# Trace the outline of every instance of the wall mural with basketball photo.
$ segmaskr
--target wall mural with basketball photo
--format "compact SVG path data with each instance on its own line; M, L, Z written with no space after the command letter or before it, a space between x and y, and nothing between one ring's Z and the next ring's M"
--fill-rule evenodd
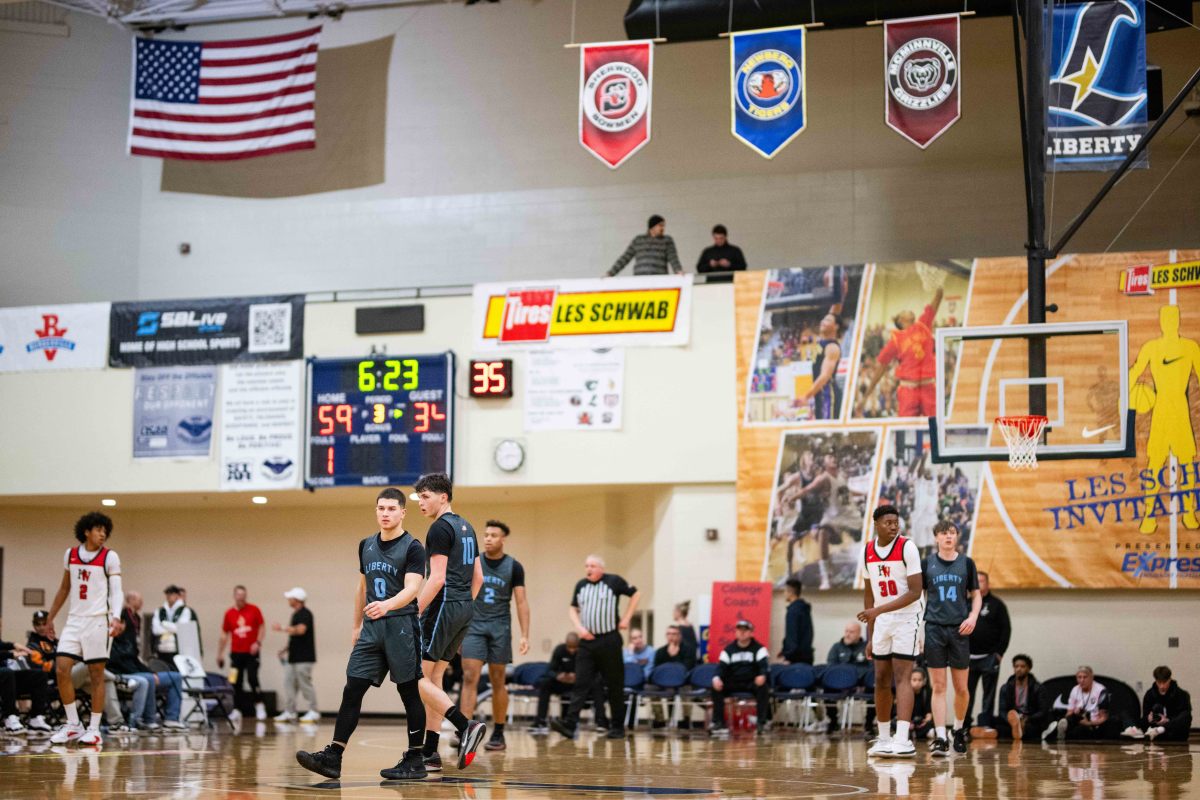
M853 431L790 431L782 436L771 503L767 553L763 563L763 578L780 589L790 577L800 579L806 587L824 589L853 587L875 463L877 459L880 438L878 430L866 429Z
M921 542L931 518L950 518L961 525L965 548L998 588L1200 589L1200 468L1195 438L1200 421L1200 250L1063 256L1047 265L1047 301L1058 306L1048 321L1063 324L1068 333L1036 337L1046 343L1046 369L1040 374L1030 367L1028 340L1008 334L1026 321L1026 261L1018 257L866 266L862 323L841 355L856 366L854 413L797 431L758 425L746 406L761 398L762 367L787 366L777 348L786 339L764 323L780 272L738 274L735 285L739 399L738 578L779 580L793 573L815 588L848 586L838 540L820 528L825 509L806 508L799 489L837 443L864 440L878 443L870 468L855 460L853 474L841 474L847 458L836 458L838 475L861 491L837 495L865 511L885 500L901 506L905 531ZM934 306L932 329L965 324L975 333L939 353L945 379L933 392L943 403L935 428L947 443L974 440L1001 458L936 465L924 406L914 416L900 417L898 380L893 401L887 374L868 392L883 345L927 310ZM1031 413L1032 396L1044 396L1048 421L1036 470L1014 471L1008 463L996 416ZM952 288L962 298L953 315L946 306ZM931 265L944 271L940 298ZM1047 458L1056 446L1068 459ZM861 558L861 540L854 540L855 556ZM1120 434L1130 418L1130 439Z
M862 292L864 266L860 264L810 268L770 270L760 288L752 372L747 383L739 382L746 390L745 419L747 424L792 425L796 423L838 420L844 416L851 353Z

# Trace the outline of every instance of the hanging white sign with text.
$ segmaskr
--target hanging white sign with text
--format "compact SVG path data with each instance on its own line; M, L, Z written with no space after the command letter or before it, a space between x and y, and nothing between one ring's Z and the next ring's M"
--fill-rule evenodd
M220 477L220 489L235 491L289 489L300 487L301 439L300 432L304 374L302 361L297 361L228 364L222 367Z
M524 394L524 427L526 431L570 430L611 431L621 430L623 404L624 350L555 349L529 352L526 371L526 386Z

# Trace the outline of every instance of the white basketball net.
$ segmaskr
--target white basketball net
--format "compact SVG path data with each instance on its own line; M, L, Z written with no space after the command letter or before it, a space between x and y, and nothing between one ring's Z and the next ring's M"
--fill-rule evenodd
M1046 416L1029 415L997 417L995 421L1001 432L1009 449L1009 465L1012 470L1037 470L1037 445L1048 420Z
M932 292L939 288L943 287L947 274L944 270L938 268L920 261L915 262L916 271L925 292Z

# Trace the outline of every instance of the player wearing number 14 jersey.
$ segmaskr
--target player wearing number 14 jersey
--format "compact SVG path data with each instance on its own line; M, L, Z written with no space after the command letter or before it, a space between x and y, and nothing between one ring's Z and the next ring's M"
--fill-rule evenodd
M864 610L857 615L859 620L868 624L867 657L874 658L876 678L875 695L880 737L867 755L890 757L910 757L916 754L909 735L914 698L910 677L914 661L919 651L918 635L921 618L922 568L918 549L912 541L899 535L899 511L892 505L881 505L873 511L875 538L867 543L864 562ZM891 715L893 678L895 682L897 719L895 737L891 735Z
M49 612L51 626L61 607L69 600L67 621L57 646L56 661L58 690L67 721L51 738L51 744L79 743L98 747L102 742L99 729L104 705L105 669L112 637L122 630L121 617L124 601L121 583L121 565L117 554L105 546L113 528L112 520L102 513L92 512L81 517L75 524L75 537L80 544L67 550L63 562L64 571L60 587ZM80 724L71 674L75 662L87 663L90 679L91 714L87 731Z

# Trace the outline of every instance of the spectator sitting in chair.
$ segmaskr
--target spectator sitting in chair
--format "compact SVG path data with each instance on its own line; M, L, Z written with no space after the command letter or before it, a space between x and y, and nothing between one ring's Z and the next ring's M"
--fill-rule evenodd
M38 669L12 669L0 666L0 717L4 718L0 731L12 735L22 735L29 733L50 735L53 731L43 718L47 705L48 679L46 673ZM11 660L30 657L32 652L20 644L0 641L0 665L7 664ZM32 701L31 714L27 730L17 714L16 699L18 692L30 694Z
M925 670L919 667L912 670L910 681L914 695L914 701L911 725L912 738L915 742L929 737L934 730L934 723L932 713L932 696Z
M682 665L685 671L689 673L696 665L696 653L685 646L679 625L673 624L666 629L666 644L655 651L653 662L653 668L669 663L678 663ZM665 724L664 703L655 702L652 708L654 719L653 726L661 729ZM684 718L680 720L679 725L680 729L690 728L690 705L684 705L683 710Z
M1110 695L1105 686L1094 680L1094 670L1089 666L1080 666L1075 675L1077 684L1070 692L1065 715L1051 723L1044 733L1043 740L1055 735L1060 739L1114 739L1120 729L1116 720L1109 716Z
M579 636L575 631L567 634L564 642L556 646L550 658L548 671L539 683L538 690L537 712L533 724L530 729L531 734L548 734L550 730L548 723L549 705L553 694L569 699L563 702L568 702L576 680L575 666L579 645ZM606 729L608 725L605 709L605 690L602 681L596 681L593 686L592 701L597 726Z
M182 679L180 673L173 671L155 672L139 659L143 599L139 591L125 592L125 606L122 612L123 631L113 639L107 669L126 678L133 687L134 694L130 716L131 728L153 731L159 729L156 696L163 690L166 700L165 717L161 727L177 730L186 728L179 720L182 698Z
M754 625L745 619L737 621L735 631L736 639L725 647L719 656L718 671L712 682L713 721L711 731L715 736L726 732L724 701L731 693L744 692L754 693L757 703L757 732L762 733L769 729L770 707L769 666L769 654L766 648L753 637Z
M630 631L629 638L629 646L623 649L623 660L625 664L637 665L642 668L644 678L648 679L653 668L655 652L646 642L644 631L635 628Z
M1120 735L1131 738L1164 741L1187 742L1192 720L1192 712L1189 692L1181 689L1173 679L1171 670L1166 666L1158 666L1153 671L1154 685L1145 693L1142 703L1142 717L1139 725L1128 726Z
M195 622L195 615L183 598L183 589L173 584L164 589L165 601L156 611L152 619L152 649L155 655L168 662L179 652L177 636L178 624L185 622Z
M861 680L866 673L869 663L866 653L866 643L863 639L861 625L856 619L846 623L843 637L832 645L826 659L827 666L842 664L851 664L859 670ZM825 709L828 721L826 733L832 733L838 729L838 715L836 703L827 703ZM873 707L868 712L867 727L870 731L873 718Z
M1028 655L1018 654L1012 658L1013 674L1001 688L999 694L999 716L1009 724L1007 729L1001 728L1001 738L1009 738L1005 734L1010 734L1013 741L1037 742L1046 715L1040 704L1041 685L1031 673L1032 660Z

